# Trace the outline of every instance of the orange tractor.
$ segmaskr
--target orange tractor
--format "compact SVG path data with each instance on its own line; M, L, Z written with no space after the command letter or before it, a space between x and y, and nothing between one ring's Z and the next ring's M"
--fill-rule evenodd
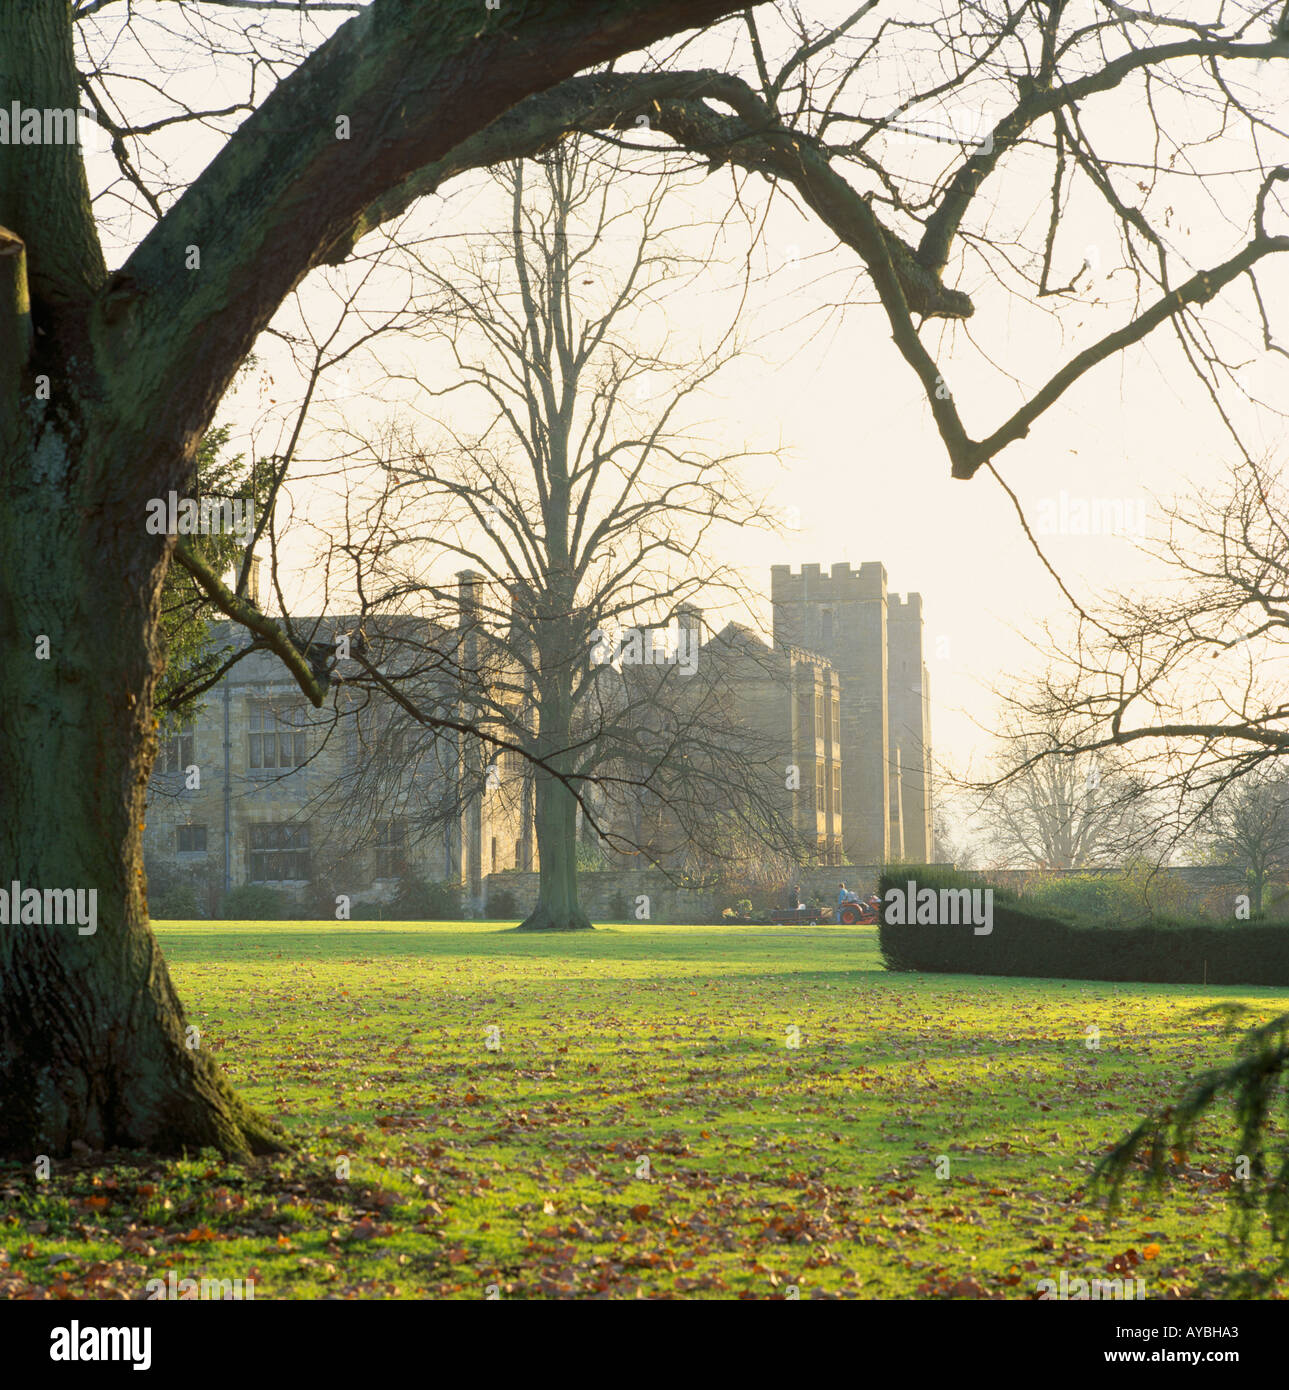
M878 920L878 900L873 896L867 900L847 901L839 905L836 911L836 920L840 925L875 925Z

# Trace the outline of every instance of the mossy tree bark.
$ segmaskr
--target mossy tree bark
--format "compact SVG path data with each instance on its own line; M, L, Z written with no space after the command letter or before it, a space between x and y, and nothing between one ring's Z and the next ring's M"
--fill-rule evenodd
M0 806L0 886L95 892L97 930L83 935L76 925L0 923L0 1155L65 1154L75 1141L173 1152L210 1145L235 1157L275 1148L281 1136L239 1102L208 1053L193 1038L148 922L141 856L144 793L153 758L159 591L173 542L144 532L145 503L190 480L196 447L236 369L287 293L351 235L370 204L526 96L587 67L737 8L719 0L566 0L488 12L475 0L430 5L374 0L276 88L114 275L106 273L79 150L74 144L0 144ZM80 106L67 0L29 0L0 6L0 88L33 109L63 111Z
M540 768L536 771L534 824L539 858L539 893L535 908L521 924L521 930L590 930L593 924L579 906L577 876L576 798L570 788L557 774L568 774L573 760L565 753L572 741L572 699L571 676L567 682L553 681L544 694L539 709L541 744L553 750L543 758L550 771Z

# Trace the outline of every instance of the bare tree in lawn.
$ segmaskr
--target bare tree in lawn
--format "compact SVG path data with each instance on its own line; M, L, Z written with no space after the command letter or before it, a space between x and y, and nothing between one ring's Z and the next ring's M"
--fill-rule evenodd
M591 926L577 899L578 789L610 791L620 812L633 795L665 804L673 842L701 840L710 821L712 789L753 794L748 742L710 673L701 669L697 633L680 622L691 601L743 597L737 571L705 559L704 549L721 526L753 527L767 520L736 475L742 454L712 454L693 418L713 380L737 355L731 325L704 344L651 323L650 311L698 288L706 262L681 250L667 214L693 216L656 176L633 173L619 156L572 139L537 161L517 162L496 173L508 226L448 258L421 256L418 269L432 311L422 331L446 350L453 368L444 387L421 378L405 413L443 421L438 437L428 428L346 443L348 460L367 446L386 479L365 531L346 538L363 593L378 611L395 598L411 610L422 604L445 633L465 634L451 652L464 708L534 761L540 893L524 929L571 929ZM626 845L635 833L617 814L598 827L609 842ZM767 835L783 838L782 810L762 796Z

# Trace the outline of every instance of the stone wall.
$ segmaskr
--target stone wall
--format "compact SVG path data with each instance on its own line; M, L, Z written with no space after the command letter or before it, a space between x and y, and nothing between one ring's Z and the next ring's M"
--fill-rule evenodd
M626 921L636 918L638 897L648 897L648 920L661 923L692 921L715 917L739 895L728 890L715 891L678 888L659 870L612 870L579 873L578 879L581 905L593 921L623 920L619 909L624 901L627 907ZM835 904L839 881L862 896L875 891L880 866L860 865L811 867L799 870L793 881L799 885L806 902L818 895L826 904ZM508 872L487 875L484 888L489 897L505 890L513 894L518 915L523 916L535 905L538 888L538 873ZM784 885L784 899L791 884Z
M740 894L735 890L692 890L678 887L659 870L608 870L579 873L579 892L583 908L595 923L636 919L637 898L648 897L648 920L664 924L712 920ZM862 897L875 892L881 865L812 866L798 871L794 878L807 902L816 896L831 906L835 902L839 881ZM508 871L485 876L484 891L489 898L502 890L513 894L518 915L525 915L536 902L539 874ZM1188 866L1163 870L1164 875L1180 879L1192 892L1199 893L1232 883L1231 871L1205 866ZM1034 872L1002 871L962 871L997 885L1016 888L1037 876ZM1117 871L1052 871L1044 877L1064 877L1083 872ZM624 902L627 910L625 919L620 910ZM791 884L784 884L782 898Z

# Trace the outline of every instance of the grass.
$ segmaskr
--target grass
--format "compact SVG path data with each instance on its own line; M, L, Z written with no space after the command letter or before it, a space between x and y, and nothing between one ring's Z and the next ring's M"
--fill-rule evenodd
M27 1168L0 1167L0 1296L142 1297L148 1278L253 1278L256 1297L1033 1297L1042 1278L1144 1277L1147 1297L1212 1297L1234 1257L1226 1238L1231 1134L1211 1133L1212 1150L1178 1157L1176 1183L1161 1196L1134 1192L1114 1222L1084 1191L1094 1159L1146 1111L1231 1054L1220 1024L1195 1012L1216 1000L1242 999L1263 1018L1284 1010L1286 991L894 974L882 970L873 929L631 926L542 938L485 924L347 923L162 923L156 929L192 1023L248 1100L279 1118L298 1144L292 1157L239 1168L208 1154L173 1162L89 1154L37 1182Z

